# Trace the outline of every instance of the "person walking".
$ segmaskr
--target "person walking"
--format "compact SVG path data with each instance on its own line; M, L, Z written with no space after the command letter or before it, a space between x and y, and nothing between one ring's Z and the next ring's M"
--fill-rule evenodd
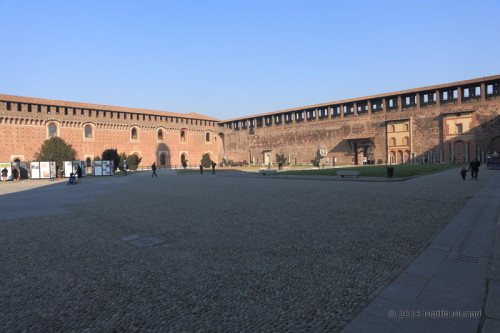
M203 165L201 164L199 165L200 169L200 174L203 174Z
M479 170L479 168L481 164L479 160L478 160L476 156L471 162L469 166L469 171L471 171L471 180L478 180L477 178Z
M216 163L212 161L212 174L215 174L215 171Z
M7 168L3 168L5 169L2 169L1 174L1 178L2 182L8 181L7 180L8 172Z
M464 165L461 170L460 174L462 177L464 181L466 179L466 175L467 171Z
M75 181L80 182L81 182L82 176L82 169L80 165L78 165L77 168L76 177L77 175L77 180Z
M156 177L157 177L156 170L156 166L155 162L154 162L151 167L152 171L152 175L151 177L155 176Z
M14 181L18 181L19 179L19 170L16 168L15 167L12 171L12 176Z

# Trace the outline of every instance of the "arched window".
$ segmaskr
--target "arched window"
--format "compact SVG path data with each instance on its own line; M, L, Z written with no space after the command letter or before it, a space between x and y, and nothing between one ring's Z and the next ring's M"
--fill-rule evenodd
M92 163L91 158L87 157L89 158L86 158L86 165L89 169L92 165Z
M408 137L404 137L403 140L403 145L409 145L409 138Z
M163 140L163 130L161 129L159 129L157 135L157 139L159 140Z
M50 123L48 128L49 130L49 134L48 132L49 137L52 137L57 135L57 127L54 123Z
M180 141L185 142L186 140L186 130L181 130L180 135Z
M405 131L409 131L409 125L408 124L404 124L404 129Z
M206 135L206 142L209 142L210 140L210 132L207 132Z
M131 131L131 139L136 140L138 137L137 129L136 128L132 128Z
M395 146L396 144L396 139L394 138L390 138L390 144L391 146Z
M93 137L92 126L88 125L86 125L84 129L85 137L86 138L91 138Z
M388 131L392 132L395 132L395 125L391 125L389 129L391 129Z

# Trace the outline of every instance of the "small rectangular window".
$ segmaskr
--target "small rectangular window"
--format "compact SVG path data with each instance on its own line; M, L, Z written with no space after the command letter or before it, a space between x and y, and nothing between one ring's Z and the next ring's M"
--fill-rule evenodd
M42 111L42 106L40 105L38 105L37 110L38 113L41 113Z
M11 102L7 102L7 106L6 106L8 111L12 110L11 109Z
M66 106L64 109L64 115L68 115L68 109Z
M463 125L461 124L456 124L456 133L458 134L463 133Z
M30 104L28 104L28 112L32 112L32 105Z
M22 111L22 104L20 103L18 103L17 111Z
M47 106L47 114L50 114L51 110L51 107L49 106Z

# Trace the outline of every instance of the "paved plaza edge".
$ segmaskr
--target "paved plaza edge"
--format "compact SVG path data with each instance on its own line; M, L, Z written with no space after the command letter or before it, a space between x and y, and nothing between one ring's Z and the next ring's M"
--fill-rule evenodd
M496 173L453 219L397 278L384 290L353 320L341 331L344 333L383 332L418 332L491 333L500 331L500 189L500 173Z

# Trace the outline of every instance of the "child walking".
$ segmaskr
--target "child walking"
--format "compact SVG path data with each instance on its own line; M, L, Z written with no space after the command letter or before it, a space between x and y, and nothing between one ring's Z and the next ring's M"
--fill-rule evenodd
M462 177L464 181L466 178L467 171L465 167L462 167L460 174Z

